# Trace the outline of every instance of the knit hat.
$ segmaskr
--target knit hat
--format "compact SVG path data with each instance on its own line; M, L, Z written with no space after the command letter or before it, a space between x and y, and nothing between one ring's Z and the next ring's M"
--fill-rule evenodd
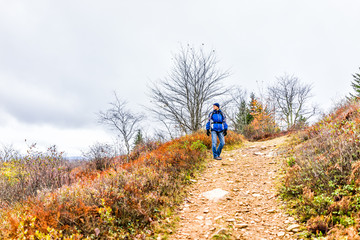
M219 109L220 107L219 103L214 103L213 105L218 107Z

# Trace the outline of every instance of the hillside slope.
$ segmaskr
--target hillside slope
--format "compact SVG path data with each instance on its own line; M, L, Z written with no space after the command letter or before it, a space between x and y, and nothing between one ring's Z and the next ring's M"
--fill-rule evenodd
M124 163L119 157L113 166L103 170L87 169L83 171L77 169L69 175L79 175L76 182L72 184L67 184L53 190L43 189L23 201L16 202L3 206L0 198L0 239L145 239L152 238L156 230L154 226L168 216L184 197L183 187L190 183L189 179L202 169L211 144L211 139L203 132L184 136L166 143L145 145L130 156L131 161ZM228 146L242 145L243 137L230 131L227 137ZM26 185L26 179L15 179L1 174L0 182L8 181ZM44 161L41 156L35 159L41 166ZM54 160L50 155L49 160Z
M306 224L308 232L307 237L322 237L326 235L326 239L359 239L360 219L360 125L360 102L347 102L337 107L333 112L311 127L304 131L294 135L292 147L289 152L281 194L284 200L288 201L288 207L300 218L298 219Z

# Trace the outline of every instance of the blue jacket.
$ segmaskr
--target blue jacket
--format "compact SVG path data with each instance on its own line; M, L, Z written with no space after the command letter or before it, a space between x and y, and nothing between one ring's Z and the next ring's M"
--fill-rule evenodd
M225 114L223 114L221 110L213 110L209 115L208 121L206 125L206 130L208 130L220 132L228 129L228 126L226 122L226 118Z

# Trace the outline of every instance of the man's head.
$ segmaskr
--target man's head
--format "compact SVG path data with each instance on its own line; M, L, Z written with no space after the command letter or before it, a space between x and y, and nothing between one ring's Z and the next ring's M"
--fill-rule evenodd
M214 103L213 106L214 111L215 110L219 110L220 106L219 103Z

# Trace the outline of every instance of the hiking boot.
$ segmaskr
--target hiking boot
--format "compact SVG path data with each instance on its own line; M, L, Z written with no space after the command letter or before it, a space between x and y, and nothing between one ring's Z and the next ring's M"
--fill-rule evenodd
M222 160L222 158L220 157L216 157L213 159L218 160Z

